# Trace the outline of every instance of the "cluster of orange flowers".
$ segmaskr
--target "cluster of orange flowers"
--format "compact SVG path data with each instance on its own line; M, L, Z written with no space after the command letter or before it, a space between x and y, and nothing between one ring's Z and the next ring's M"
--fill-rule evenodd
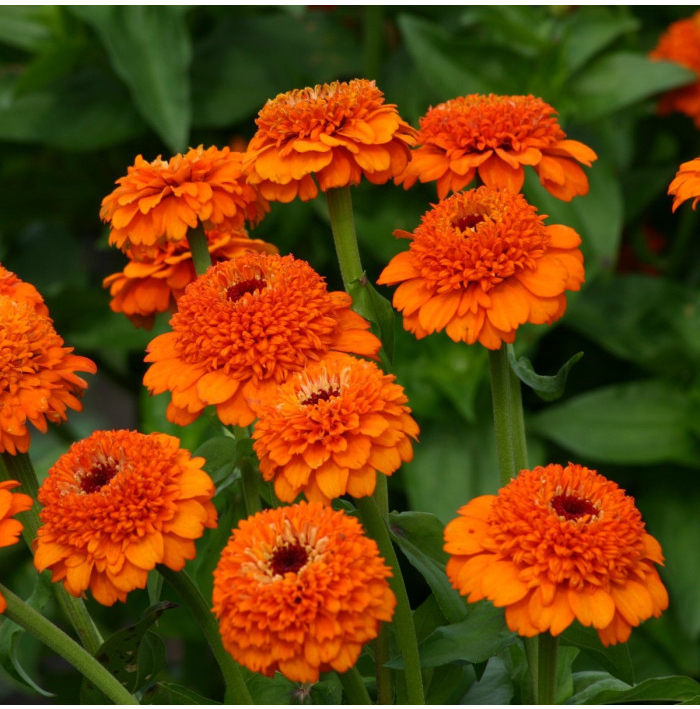
M267 199L284 202L359 183L363 177L376 184L437 181L438 201L412 233L396 230L411 246L389 262L377 282L397 286L393 303L404 315L404 327L419 338L444 330L451 339L495 350L512 341L523 322L552 324L566 311L566 291L577 291L585 280L579 235L570 227L549 224L521 194L525 166L532 166L550 194L567 201L588 192L588 180L579 163L590 166L596 155L587 145L566 138L551 106L532 96L466 96L432 107L414 131L371 81L357 80L288 92L266 103L257 120L258 130L244 153L200 147L166 161L138 159L102 204L101 217L110 224L110 241L130 259L123 271L107 277L113 309L150 328L157 314L172 309L171 329L149 343L144 383L152 394L169 392L168 420L188 425L212 405L223 425L254 426L253 439L262 474L282 502L293 503L302 493L310 501L269 510L242 521L233 533L216 569L213 602L225 647L241 664L269 676L278 670L294 681L314 683L325 670L347 671L393 613L396 601L387 581L392 573L355 519L328 506L337 496L371 496L379 473L389 476L411 459L418 430L402 387L365 357L377 359L381 343L345 292L329 292L323 278L307 263L247 235L244 223L257 224L268 208ZM580 466L550 466L524 472L497 495L474 499L445 530L449 580L472 602L486 597L505 609L509 626L522 634L559 633L575 619L596 627L604 644L627 640L631 627L666 608L667 597L654 565L663 561L659 544L647 534L632 500L612 483ZM175 437L129 431L101 431L76 444L52 467L39 495L42 524L35 545L35 564L77 597L89 589L98 602L109 605L146 584L147 575L158 563L179 571L195 553L194 541L216 523L213 482ZM4 366L0 405L0 453L28 450L27 421L41 430L81 406L75 395L87 385L74 371L95 372L95 364L63 347L37 291L5 271L0 273L0 337L10 358ZM0 545L12 543L21 528L11 517L32 502L0 485ZM200 228L214 265L196 278L189 236ZM676 202L692 196L680 182ZM462 192L478 176L484 185Z

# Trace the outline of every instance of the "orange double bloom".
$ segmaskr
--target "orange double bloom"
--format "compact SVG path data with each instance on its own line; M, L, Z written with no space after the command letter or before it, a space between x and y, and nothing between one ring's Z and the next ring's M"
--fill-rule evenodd
M34 502L30 496L22 493L13 493L9 491L21 484L14 480L0 482L0 547L7 547L16 543L23 528L22 522L13 518L15 514L27 511L33 506ZM7 606L5 599L0 592L0 613L4 612Z

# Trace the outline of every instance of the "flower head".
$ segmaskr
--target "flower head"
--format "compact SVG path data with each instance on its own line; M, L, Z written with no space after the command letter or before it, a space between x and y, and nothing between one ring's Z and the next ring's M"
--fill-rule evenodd
M184 239L176 242L168 241L149 246L133 247L126 252L130 260L122 272L113 274L104 279L103 285L110 288L112 299L109 305L114 312L123 312L135 325L152 329L156 313L176 310L176 302L184 292L187 285L195 280L196 276L188 241ZM234 232L212 230L205 232L212 260L216 262L233 258L244 253L257 252L277 253L277 247L264 241L250 238L244 228Z
M47 421L55 423L65 420L67 407L80 412L82 406L79 397L87 383L74 372L96 373L96 366L90 359L72 354L73 349L64 347L63 339L57 334L42 302L37 304L32 293L17 285L14 297L0 294L0 451L14 455L18 452L25 453L29 448L30 434L27 424L31 424L43 433L47 432Z
M215 228L236 231L243 227L246 220L256 224L263 217L269 206L255 188L246 183L246 174L242 166L242 154L223 148L211 147L205 150L200 146L165 161L159 157L149 163L140 154L124 176L117 180L118 187L103 199L100 217L111 225L110 243L120 248L128 248L138 245L152 246L164 240L177 242L186 238L187 231L201 223L206 230Z
M384 103L383 93L376 87L374 81L356 79L349 82L335 82L280 94L262 108L256 120L258 131L249 143L245 164L250 170L249 182L257 185L266 199L288 202L298 196L302 201L314 198L318 191L313 175L322 191L359 183L363 176L375 184L382 184L402 172L410 158L409 145L413 144L415 130L400 118L395 105Z
M205 459L192 457L177 438L163 434L143 434L133 431L97 431L87 438L74 444L53 466L40 489L38 499L44 507L40 514L42 522L36 542L35 565L40 572L50 567L53 582L62 581L68 593L78 598L88 587L99 604L112 605L116 600L125 601L128 592L146 586L148 572L160 563L178 572L195 554L194 540L202 535L205 527L215 527L217 515L211 500L214 494L213 482L202 469Z
M676 89L672 89L663 95L659 104L659 111L662 115L674 112L680 112L692 118L696 126L700 128L700 12L696 12L692 17L686 18L673 23L661 37L656 47L649 55L651 59L671 61L695 72L698 76L698 80Z
M0 295L7 296L15 300L25 301L31 303L40 315L48 316L49 312L44 302L43 298L33 285L23 281L13 273L0 265Z
M700 197L700 157L693 160L683 163L669 186L668 193L674 196L672 211L675 211L685 201L693 198L692 207L694 210Z
M381 274L378 284L400 284L394 295L393 305L404 314L404 328L420 338L444 328L451 339L471 344L478 341L489 349L499 349L502 342L512 343L518 326L526 322L550 324L562 316L566 307L565 290L579 290L584 277L579 237L573 229L560 225L544 225L542 216L519 194L483 186L478 189L456 194L440 203L424 215L420 224L412 234L397 229L393 234L411 239L410 249L395 256Z
M386 579L393 574L379 555L376 543L364 535L360 523L354 518L319 503L303 503L267 510L240 522L224 550L214 574L213 609L218 619L224 646L237 662L256 672L272 676L277 669L294 682L317 682L320 673L332 670L344 672L355 665L363 644L377 636L381 621L391 621L396 601Z
M168 419L183 426L196 419L207 405L215 405L219 419L226 424L245 426L255 419L254 409L275 394L277 387L291 375L334 350L375 357L381 343L369 330L369 323L350 309L352 298L344 292L328 292L324 280L305 262L289 256L250 253L212 267L186 289L170 322L173 331L157 336L149 345L146 361L153 363L146 373L144 383L153 394L172 391L172 399L167 411Z
M504 187L518 193L524 181L524 165L533 166L542 184L553 196L566 201L588 193L588 180L579 163L589 166L597 157L594 151L578 141L568 139L554 116L557 112L542 100L531 96L505 96L471 94L448 101L430 109L421 120L417 140L418 145L404 174L398 178L407 189L417 181L426 182L437 180L438 199L444 199L450 191L457 192L472 182L477 173L486 186Z
M668 604L668 596L654 565L663 563L661 546L648 534L633 499L614 483L588 468L570 463L566 468L556 464L523 471L496 495L477 497L459 510L459 517L448 524L445 530L445 550L451 555L446 571L453 586L472 603L487 597L498 607L505 607L509 629L529 637L547 631L556 636L577 619L585 626L594 626L605 646L627 640L633 626L652 616L659 616Z
M302 491L308 499L329 504L331 500L347 493L355 497L363 497L374 493L377 471L389 476L404 462L412 460L411 438L417 437L418 427L410 414L403 388L394 383L394 375L386 375L372 362L340 354L312 364L303 371L289 378L267 404L259 409L253 437L255 450L260 460L260 470L266 480L274 480L276 494L281 501L292 502Z
M7 481L0 482L0 547L7 547L16 543L23 528L22 522L12 518L17 514L28 510L32 507L34 500L29 496L22 493L11 493L10 490L21 484L14 480ZM0 614L6 610L6 601L0 593Z

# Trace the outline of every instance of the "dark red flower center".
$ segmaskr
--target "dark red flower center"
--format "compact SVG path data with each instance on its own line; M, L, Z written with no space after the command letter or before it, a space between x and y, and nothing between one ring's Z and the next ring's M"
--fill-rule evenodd
M256 290L262 290L266 285L265 279L248 279L235 284L229 287L226 292L228 299L234 302L240 299L245 293L252 293Z
M102 463L98 462L93 464L92 469L80 480L80 487L87 495L98 491L104 486L108 484L118 471L116 464L112 463Z
M454 227L463 232L466 228L473 229L479 224L484 221L484 216L481 214L469 214L464 216L458 217L452 222Z
M329 400L330 398L338 396L340 393L340 389L335 387L323 390L313 393L303 401L303 405L316 405L320 401L324 400L325 401Z
M554 497L551 502L552 507L557 514L567 520L577 519L587 514L593 516L597 515L598 511L596 507L588 500L575 496L562 494Z
M309 555L306 549L297 543L277 548L272 554L271 567L273 574L278 574L283 576L287 573L296 573L306 564Z

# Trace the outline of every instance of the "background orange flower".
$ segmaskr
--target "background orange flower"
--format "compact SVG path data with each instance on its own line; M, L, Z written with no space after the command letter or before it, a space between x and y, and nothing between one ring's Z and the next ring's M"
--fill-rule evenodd
M392 573L379 555L376 543L364 535L360 523L354 518L319 503L304 503L267 510L240 522L223 552L214 574L213 609L219 621L224 646L237 662L254 671L271 677L277 669L295 682L317 682L321 672L332 671L345 672L356 663L363 645L377 636L381 621L391 621L396 600L386 580Z
M111 225L110 243L122 249L138 245L153 245L162 240L179 241L186 238L187 231L201 224L207 229L215 228L236 231L243 227L246 220L254 224L260 221L269 207L254 187L246 183L246 174L242 166L242 154L213 146L205 150L200 146L182 155L178 154L166 162L159 157L148 163L140 154L124 176L116 181L119 186L103 199L100 217Z
M34 503L31 497L22 493L11 493L10 490L21 484L14 480L0 482L0 548L15 544L18 540L23 527L21 522L12 518L17 514L31 509ZM7 606L5 599L0 592L0 613L4 612Z
M375 357L382 343L369 331L369 323L350 309L352 298L344 292L328 292L324 280L306 262L287 256L251 253L214 266L189 286L178 303L178 311L171 319L172 331L156 337L149 345L146 361L152 363L143 381L153 395L169 390L173 396L166 412L169 420L184 426L196 419L207 405L215 405L218 417L223 423L244 426L252 423L256 416L254 410L275 394L277 386L311 362L322 359L331 351L340 351Z
M548 631L556 637L576 619L584 625L595 627L604 645L627 641L632 627L652 616L659 616L668 604L668 596L654 565L663 563L661 547L646 531L633 499L614 483L588 468L571 463L564 468L556 464L523 471L497 494L477 497L459 510L459 517L448 524L445 530L445 549L451 556L447 566L447 573L454 587L472 603L488 597L497 607L505 607L508 626L525 637Z
M685 201L693 198L692 207L694 210L700 197L700 157L690 161L683 163L669 186L668 193L674 196L672 211L675 211Z
M349 82L334 82L280 94L262 108L256 120L258 131L250 142L244 164L250 171L249 181L257 186L267 199L288 203L298 196L302 201L314 198L318 192L313 174L322 190L358 184L363 176L374 184L383 184L403 171L410 157L409 145L413 144L415 130L400 118L395 105L384 103L383 93L376 87L374 81L355 79Z
M116 600L125 601L128 592L146 586L148 572L160 563L178 572L195 554L194 540L201 537L205 527L215 527L217 515L211 500L215 492L213 482L202 469L204 458L192 458L177 438L163 434L144 435L135 431L97 431L87 438L74 444L53 466L40 489L38 499L44 507L40 514L43 523L38 532L34 562L40 572L50 567L53 582L62 581L69 594L78 597L89 588L97 602L111 606Z
M428 182L437 180L438 199L444 199L450 191L457 192L473 181L477 173L486 186L507 188L514 192L520 191L524 180L524 166L533 166L543 186L555 197L566 201L588 193L588 179L578 163L589 166L597 157L594 151L578 141L568 139L555 118L556 111L542 100L531 96L506 96L471 94L439 104L421 117L417 140L418 145L406 170L397 180L409 189L417 180Z
M648 56L653 59L664 60L674 62L691 70L698 75L698 81L670 91L663 95L659 103L659 111L662 115L674 112L680 112L692 118L696 126L700 129L700 12L696 12L692 17L680 20L671 24L665 33L661 36L657 45Z
M282 501L293 502L302 491L308 499L330 504L331 500L347 493L355 497L363 497L374 493L377 471L389 476L404 462L409 462L413 455L411 439L418 435L418 427L410 414L403 388L394 383L394 375L384 375L374 363L339 354L309 365L304 371L288 379L279 389L275 397L257 411L259 417L253 434L254 448L260 460L260 470L266 480L274 480L276 494Z
M149 246L133 247L125 251L130 260L122 272L113 274L104 279L103 285L110 288L111 299L110 306L114 312L123 312L135 325L151 329L157 313L176 310L176 302L184 292L187 285L197 279L187 239L175 242L168 241ZM227 260L248 252L278 253L277 247L264 241L250 238L246 230L242 228L235 232L212 230L205 233L213 262Z
M0 295L8 296L16 300L22 300L33 304L37 312L41 315L48 316L49 312L41 295L33 285L23 281L13 273L5 268L0 263Z
M30 444L29 422L44 434L47 430L47 421L55 423L65 420L67 407L80 412L82 406L78 397L87 386L87 382L74 372L96 373L96 366L90 359L72 354L73 348L63 347L64 341L54 330L52 320L44 313L46 309L43 303L37 303L29 290L30 298L18 300L0 293L0 451L14 455L18 452L26 453ZM20 295L27 290L17 286Z
M396 255L380 275L378 284L399 284L392 303L404 316L404 328L421 338L430 333L444 330L453 341L478 342L490 349L499 349L502 342L513 343L517 328L525 322L550 324L562 316L566 308L565 290L578 290L584 278L583 257L579 249L580 239L573 229L560 225L545 226L535 207L529 205L522 195L483 186L478 189L456 194L440 203L424 215L420 224L413 233L396 230L395 235L411 239L409 250Z

